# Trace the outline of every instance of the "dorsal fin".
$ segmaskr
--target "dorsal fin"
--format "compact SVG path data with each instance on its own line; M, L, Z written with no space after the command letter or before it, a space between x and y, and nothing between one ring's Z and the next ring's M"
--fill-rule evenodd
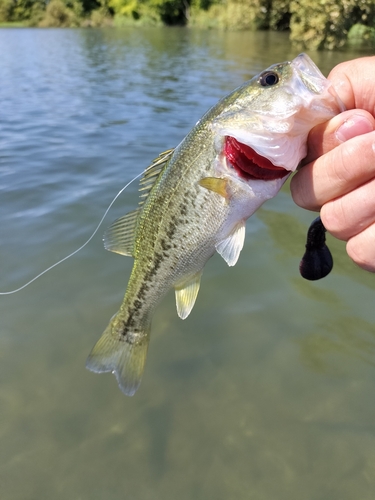
M170 149L160 154L145 171L140 181L140 197L139 208L114 221L111 226L107 229L103 237L104 245L107 250L127 256L134 256L134 252L135 232L139 215L143 204L149 193L156 181L161 171L172 155L175 149Z
M107 250L127 256L133 256L134 250L135 230L140 209L137 209L114 221L107 229L104 234L103 240L104 242L104 246Z
M139 205L142 206L144 202L155 183L159 175L163 168L172 156L174 149L170 149L160 154L151 164L146 170L139 183L140 199Z

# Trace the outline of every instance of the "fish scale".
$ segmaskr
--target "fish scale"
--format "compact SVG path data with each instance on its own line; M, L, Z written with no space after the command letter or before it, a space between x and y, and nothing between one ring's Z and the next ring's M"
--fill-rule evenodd
M291 172L295 170L306 153L307 136L312 127L332 117L343 109L332 87L307 55L302 54L292 61L272 66L228 95L206 113L176 149L161 154L146 170L140 182L141 197L138 209L114 222L105 235L105 248L134 258L134 263L122 305L89 355L86 367L95 372L114 372L122 392L132 396L139 386L144 368L150 336L152 316L159 302L171 287L175 289L177 313L183 320L190 314L198 294L203 268L210 257L217 251L231 267L238 261L245 237L245 222L266 200L275 196ZM225 143L237 146L233 148L225 147Z

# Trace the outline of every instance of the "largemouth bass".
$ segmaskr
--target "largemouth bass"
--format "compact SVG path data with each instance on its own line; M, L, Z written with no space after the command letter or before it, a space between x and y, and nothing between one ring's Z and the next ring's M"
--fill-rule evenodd
M114 372L122 392L132 396L140 385L149 343L152 316L157 305L170 288L174 288L178 315L184 320L193 308L198 292L203 269L209 258L217 251L230 267L236 264L244 243L246 221L266 200L275 196L287 178L296 168L306 153L307 136L312 127L327 120L342 111L343 107L332 86L307 55L301 54L292 61L273 65L226 96L207 112L177 147L160 155L145 172L140 182L141 201L138 209L115 221L105 234L105 246L108 250L134 257L134 264L122 305L87 358L87 368L95 372Z

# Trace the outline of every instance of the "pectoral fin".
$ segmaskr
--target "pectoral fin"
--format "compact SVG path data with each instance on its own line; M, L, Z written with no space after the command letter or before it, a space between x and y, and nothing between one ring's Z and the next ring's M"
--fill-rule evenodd
M212 177L207 177L205 178L204 178L199 181L199 185L203 187L220 195L226 199L230 198L229 197L228 188L228 181L227 179Z
M180 284L175 286L176 305L178 316L182 319L186 319L190 313L195 303L197 295L199 290L202 271L200 271L188 280Z
M242 220L237 224L227 238L216 244L216 249L218 253L222 256L229 266L234 266L238 260L239 256L244 244L245 236L245 222Z

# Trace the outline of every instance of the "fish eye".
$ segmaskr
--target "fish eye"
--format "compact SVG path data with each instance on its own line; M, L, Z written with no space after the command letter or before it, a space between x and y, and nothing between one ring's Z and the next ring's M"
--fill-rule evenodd
M259 81L261 85L265 87L272 86L278 83L279 81L279 77L277 73L273 71L266 71L260 75Z

